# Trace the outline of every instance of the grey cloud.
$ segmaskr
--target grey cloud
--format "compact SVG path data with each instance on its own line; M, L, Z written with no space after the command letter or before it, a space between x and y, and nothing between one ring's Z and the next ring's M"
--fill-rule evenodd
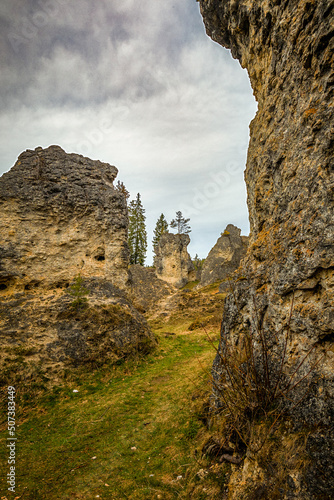
M157 217L164 211L169 221L182 206L192 207L198 190L202 191L210 180L210 173L223 172L227 164L234 162L240 166L240 172L222 187L218 194L208 199L204 208L191 215L192 235L191 252L206 255L226 225L231 221L248 232L248 223L243 175L248 138L248 123L256 111L247 77L227 51L210 41L205 34L197 3L192 0L121 0L71 0L4 0L0 6L0 33L1 65L0 82L2 105L0 121L0 171L7 170L23 150L57 143L69 152L75 152L117 165L119 178L125 182L133 197L140 191L146 211L150 239ZM49 17L42 17L49 9Z
M194 27L199 21L191 2L166 2L158 0L153 3L147 1L115 2L82 0L73 3L60 0L38 2L27 0L23 2L13 1L11 5L6 0L1 12L2 26L2 44L8 57L2 63L5 72L0 75L0 81L4 99L3 106L10 106L18 100L36 105L59 104L74 105L103 102L111 97L130 96L137 98L147 98L163 89L154 74L160 68L164 71L177 69L182 49L194 36ZM187 19L186 26L179 23L183 17ZM73 73L77 79L73 86ZM49 79L42 78L48 72ZM20 4L24 9L17 9Z

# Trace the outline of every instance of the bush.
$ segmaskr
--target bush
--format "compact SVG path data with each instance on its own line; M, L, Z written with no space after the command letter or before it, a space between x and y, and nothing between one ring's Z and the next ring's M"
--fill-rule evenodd
M67 291L68 294L72 296L75 300L71 303L71 307L77 309L81 307L85 307L87 304L88 300L86 296L87 295L89 294L89 290L86 289L83 284L83 279L80 274L75 278L75 279L73 284L71 285Z
M249 327L236 337L225 335L222 339L219 347L216 351L222 368L220 374L213 381L214 390L225 437L227 442L233 442L237 450L243 452L247 450L254 454L260 451L266 441L279 426L282 422L285 415L303 402L310 392L311 386L311 380L315 375L315 369L323 357L310 364L308 359L313 348L304 356L296 360L293 368L288 369L287 353L293 307L293 299L286 329L280 332L265 331L262 325L260 326L256 317L254 321L254 327ZM265 428L261 438L255 438L255 429L260 425ZM255 316L257 316L256 305L254 298Z

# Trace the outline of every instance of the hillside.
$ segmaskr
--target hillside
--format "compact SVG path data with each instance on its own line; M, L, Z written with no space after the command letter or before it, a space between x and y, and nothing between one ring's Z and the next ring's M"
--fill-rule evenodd
M68 371L65 381L50 388L41 383L37 386L27 381L17 387L17 428L19 463L17 481L18 497L31 500L102 499L140 499L215 498L227 480L230 465L211 463L202 453L202 446L209 439L207 402L210 391L210 368L219 336L221 306L224 296L218 293L218 285L200 293L187 290L178 291L179 297L174 296L175 306L169 308L168 320L161 309L161 317L147 318L159 342L158 348L151 354L117 362L116 365L107 364L90 372L85 369ZM6 424L1 425L1 444L6 440ZM1 462L6 461L6 447L0 446ZM203 328L198 320L202 316L206 317L207 328ZM4 487L5 478L1 478Z

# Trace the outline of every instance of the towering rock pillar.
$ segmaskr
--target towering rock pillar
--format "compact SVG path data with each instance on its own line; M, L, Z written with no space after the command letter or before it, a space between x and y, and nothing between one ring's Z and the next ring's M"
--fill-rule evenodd
M186 234L180 234L164 233L161 237L157 246L154 262L157 277L176 287L181 288L189 282L195 280L195 270L187 250L187 247L190 242L190 237Z
M124 288L128 278L128 262L127 233L128 219L125 198L113 188L113 183L118 171L114 166L98 161L94 161L77 154L67 154L58 146L51 146L46 149L38 148L33 151L29 150L21 154L13 168L2 176L0 184L0 285L3 290L13 286L19 287L54 286L71 280L80 273L86 277L106 278L119 287Z
M226 300L222 331L227 337L242 336L246 329L258 321L267 332L282 332L282 328L288 324L291 308L290 334L284 371L287 376L299 360L311 350L298 375L319 376L306 399L292 410L295 423L323 426L323 433L313 434L307 445L311 459L310 472L306 477L303 492L299 498L330 498L334 493L334 484L331 451L334 447L328 426L332 425L334 384L333 369L334 314L334 191L333 44L333 0L199 0L207 33L214 41L231 50L232 54L248 72L259 109L250 127L251 134L245 175L251 229L249 250L242 269L243 280L236 285L235 293ZM215 362L215 372L217 379L222 368L219 356ZM313 363L323 355L322 361L313 369Z
M64 371L86 365L89 370L104 363L109 363L139 351L147 352L157 344L144 317L139 314L126 297L129 256L127 241L128 214L125 197L112 186L118 170L113 166L75 154L67 154L57 145L44 149L40 148L22 153L14 167L0 178L0 384L4 387L18 381L29 388L29 381L42 379L52 384L64 375ZM18 362L16 352L21 352L23 361Z

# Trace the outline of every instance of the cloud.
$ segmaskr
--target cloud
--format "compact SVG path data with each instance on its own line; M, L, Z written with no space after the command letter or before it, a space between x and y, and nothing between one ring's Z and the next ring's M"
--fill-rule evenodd
M256 109L247 75L229 53L206 37L197 4L192 1L134 0L92 2L88 0L73 2L62 0L5 0L0 6L1 91L2 113L0 117L0 172L10 169L19 153L24 150L57 143L69 152L75 152L116 165L119 170L119 178L125 182L133 197L140 191L146 211L150 235L160 213L164 212L169 220L174 217L175 211L187 207L191 209L192 247L196 245L195 253L205 256L227 224L232 222L249 231L243 177L248 139L248 125ZM238 174L233 176L214 195L205 195L205 187L213 181L209 174L223 173L231 163L238 165ZM198 190L206 199L202 211L195 207Z

